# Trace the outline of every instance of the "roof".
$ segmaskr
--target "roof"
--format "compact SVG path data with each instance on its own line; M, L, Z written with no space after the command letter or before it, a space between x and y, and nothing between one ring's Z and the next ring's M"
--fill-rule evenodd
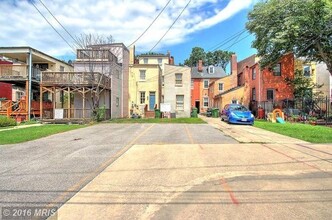
M198 71L198 67L192 67L191 72L191 78L206 78L204 79L213 78L221 78L227 76L227 75L223 69L222 67L214 67L214 73L212 74L211 75L208 71L209 66L204 66L203 69L203 71L201 72Z
M61 60L47 54L31 47L27 46L16 46L12 47L0 47L0 54L6 56L6 54L11 54L12 52L15 53L14 50L22 50L22 51L16 53L20 53L21 52L23 55L23 52L25 57L26 56L25 53L30 51L28 50L30 50L34 52L38 53L45 56L49 58L57 61L67 65L69 66L71 65L66 62ZM11 58L10 56L9 58Z

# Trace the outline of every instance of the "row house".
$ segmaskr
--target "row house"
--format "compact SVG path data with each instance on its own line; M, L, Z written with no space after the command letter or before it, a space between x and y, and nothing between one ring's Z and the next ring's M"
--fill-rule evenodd
M176 117L190 117L191 109L191 68L183 66L178 66L166 64L165 67L163 89L164 93L163 94L163 103L168 103L170 106L171 113L175 113Z
M168 51L167 54L158 54L154 53L148 54L142 54L136 57L135 56L135 47L130 48L130 60L129 64L130 68L129 85L129 96L128 100L130 108L129 115L144 115L144 117L154 117L154 110L161 107L161 103L170 107L170 113L173 113L177 117L190 117L191 107L191 99L190 101L191 93L191 76L189 67L178 66L174 65L174 59Z
M284 55L277 64L270 68L261 69L258 62L259 60L255 54L237 63L236 55L233 53L231 60L231 74L220 80L224 82L224 91L218 94L214 94L214 101L218 104L218 108L221 109L227 104L234 103L242 104L251 109L255 113L260 106L264 108L268 111L270 111L275 107L274 105L283 101L293 99L293 88L287 84L286 79L292 79L294 76L294 56L291 54Z
M199 59L197 67L192 67L191 70L191 106L197 108L199 113L203 113L207 111L207 108L214 106L213 99L209 93L209 89L211 85L216 86L215 91L224 90L224 83L217 81L226 76L226 74L222 67L212 66L214 65L207 66L203 66L203 61Z
M31 116L38 117L41 115L41 106L45 109L51 109L54 107L50 103L53 97L49 92L45 92L41 97L40 92L41 75L42 71L55 71L62 72L73 71L73 66L65 62L44 53L36 49L29 47L0 47L0 90L1 92L0 97L1 101L0 106L0 115L5 115L9 117L13 117L19 120L28 120Z

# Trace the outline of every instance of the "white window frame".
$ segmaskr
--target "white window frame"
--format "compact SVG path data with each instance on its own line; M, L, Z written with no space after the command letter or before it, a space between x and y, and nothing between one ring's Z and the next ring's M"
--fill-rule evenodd
M208 89L209 87L209 80L208 79L204 79L203 83L203 87L204 89ZM207 87L205 86L205 82L207 82Z
M140 91L140 97L139 95L140 99L140 104L145 104L146 100L145 96L146 92L144 91Z
M303 68L303 76L306 77L310 77L311 75L311 69L310 65L304 65ZM309 75L307 75L305 69L308 68L309 70Z
M146 80L146 70L139 70L140 73L140 76L139 77L140 77L140 81L145 81ZM144 76L143 78L142 76ZM144 75L143 74L144 74Z
M143 58L143 62L144 64L148 64L148 60L150 59L147 58Z
M215 71L214 66L210 65L212 66L209 66L209 70L208 68L209 72L209 74L214 74L214 69ZM211 72L211 70L212 70L212 71Z
M181 111L185 110L184 109L184 95L176 95L176 110ZM182 100L179 98L182 97Z
M224 89L224 83L218 83L218 88L219 92L223 91ZM222 89L220 89L220 87L221 85Z
M175 76L175 85L178 86L182 86L183 84L183 74L181 73L176 73ZM177 78L177 76L180 76L180 79Z
M209 97L203 97L203 108L208 108L209 104Z

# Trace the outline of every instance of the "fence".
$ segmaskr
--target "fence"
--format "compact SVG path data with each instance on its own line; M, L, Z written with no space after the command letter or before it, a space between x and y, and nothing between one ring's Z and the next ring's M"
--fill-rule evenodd
M267 113L271 112L277 108L282 109L286 115L290 112L298 112L299 116L304 120L308 120L308 118L316 118L319 124L332 125L332 100L327 96L325 97L314 98L310 98L304 97L291 100L286 99L278 102L272 101L263 101L259 102L255 101L251 101L249 107L250 109L256 117L262 117L259 114L259 109L263 109L264 113L263 118L266 118Z
M93 113L92 109L63 109L63 115L61 114L62 119L70 120L71 119L92 119L93 117ZM54 110L52 109L43 109L43 119L54 119ZM105 120L107 120L111 118L111 110L109 109L105 109L105 111L102 115L102 119Z

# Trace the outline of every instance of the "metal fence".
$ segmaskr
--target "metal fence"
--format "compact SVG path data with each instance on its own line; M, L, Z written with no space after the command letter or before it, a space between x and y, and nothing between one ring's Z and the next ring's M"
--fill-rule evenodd
M251 101L249 107L255 116L259 118L266 118L267 114L277 108L282 109L286 116L290 116L290 114L294 114L295 111L303 121L308 120L311 118L317 119L318 124L325 125L332 125L332 101L327 95L326 97L312 98L308 98L304 97L291 100L286 99L278 102L272 101L263 101L259 102L255 101Z

